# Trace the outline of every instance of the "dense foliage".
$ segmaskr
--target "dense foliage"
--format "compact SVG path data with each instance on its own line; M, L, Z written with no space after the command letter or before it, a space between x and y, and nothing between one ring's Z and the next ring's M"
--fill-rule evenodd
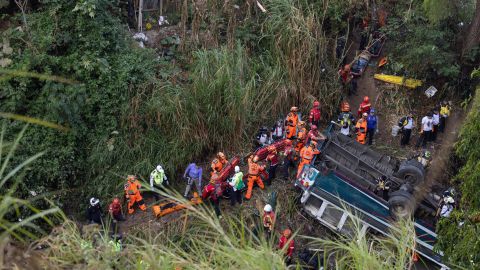
M456 154L462 159L464 164L461 168L456 179L460 184L461 190L461 208L453 212L453 217L440 221L439 232L440 238L439 247L443 250L450 260L456 264L472 269L477 267L480 262L480 242L478 238L478 231L480 228L480 189L478 188L480 184L480 149L476 146L480 140L480 91L477 89L475 97L472 102L472 106L460 133L460 138L456 146Z

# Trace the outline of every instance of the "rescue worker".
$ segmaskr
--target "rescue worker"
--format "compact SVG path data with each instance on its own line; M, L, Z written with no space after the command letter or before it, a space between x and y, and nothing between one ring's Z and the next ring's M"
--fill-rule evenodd
M128 210L128 214L132 214L135 212L134 211L133 207L136 202L142 211L146 211L146 207L143 199L140 192L141 185L134 175L129 175L127 178L127 183L124 185L125 195L128 202L127 207Z
M431 156L431 152L429 151L424 151L422 155L417 155L417 161L422 164L422 165L425 169L429 164Z
M222 168L226 166L228 162L228 160L226 156L223 152L218 152L217 157L221 164L222 164Z
M203 200L208 200L213 204L215 213L218 218L222 218L221 213L219 205L220 204L221 188L220 183L216 183L215 179L218 178L219 173L215 172L209 184L205 186L202 195Z
M124 221L125 219L123 212L122 206L120 202L119 198L114 198L112 202L109 206L109 214L112 220L112 221L116 222L119 221Z
M356 127L356 133L357 137L356 138L357 142L361 143L362 144L366 144L367 123L367 117L368 115L365 111L362 116L357 122Z
M198 194L202 194L202 168L195 163L194 162L189 164L184 173L183 178L187 180L187 185L184 193L184 197L187 197L191 189L193 184L194 184L198 192Z
M305 122L303 121L299 121L298 126L297 141L295 147L295 152L298 154L305 144L307 133L305 126Z
M161 165L157 165L155 169L151 172L149 180L150 180L150 186L152 191L154 195L155 200L158 201L160 197L158 193L155 189L164 191L165 186L168 185L168 179L166 175L162 166Z
M420 130L421 135L418 142L417 143L417 148L421 143L423 148L426 148L427 144L427 142L431 141L432 132L433 128L433 113L429 111L426 116L422 118L421 125L421 132Z
M316 99L313 103L313 107L310 111L309 116L309 124L319 126L320 122L321 115L320 106L320 102L317 100Z
M262 219L265 233L266 233L268 239L273 229L275 222L275 214L270 204L266 204L264 208L264 211Z
M316 141L312 140L309 145L308 147L304 146L300 152L300 154L301 160L298 166L297 173L297 178L299 177L302 171L303 167L307 164L311 164L312 161L315 156L315 155L320 154L320 152L317 148L317 144Z
M350 132L352 128L355 123L355 119L353 115L350 110L350 106L348 102L347 101L343 101L340 108L341 112L337 118L337 121L340 126L340 132L345 135L350 137L351 136Z
M386 201L388 201L389 195L389 193L388 195L390 189L391 183L386 176L382 175L377 181L376 191L375 193L380 196Z
M248 185L247 183L248 188L245 197L248 201L251 198L253 186L255 182L262 189L264 189L264 185L262 180L260 176L260 172L264 170L264 166L259 165L254 157L253 153L248 159Z
M292 140L296 137L296 130L299 119L298 118L298 113L297 115L298 108L296 107L291 107L289 114L287 116L285 126L286 134L286 138Z
M317 126L312 124L311 129L308 133L305 139L305 144L306 146L309 142L314 141L318 144L320 141L324 141L326 139L324 135L323 137L323 134L319 132Z
M219 172L223 169L223 165L219 160L218 158L214 158L211 164L211 170L212 168L211 176L215 175L213 174Z
M90 225L91 224L95 223L101 225L103 224L102 215L102 210L101 208L99 199L98 199L94 197L90 198L89 203L90 204L87 210L87 219Z
M295 150L290 140L287 140L287 143L283 152L284 157L283 161L284 171L284 177L287 178L289 177L289 168L294 165L294 160Z
M447 119L450 115L450 110L451 110L450 106L447 101L443 101L441 104L440 111L440 120L439 131L443 133L445 129Z
M436 141L440 122L440 114L438 109L436 108L434 108L433 112L432 121L433 125L431 139L432 141Z
M230 196L231 202L231 206L233 206L237 203L241 205L242 203L241 192L245 185L243 181L243 174L240 170L240 166L235 166L234 171L235 169L235 173L234 175L229 182L229 184L231 187L233 191L231 197Z
M292 258L293 252L295 248L295 246L293 238L291 238L292 234L292 233L290 229L285 229L282 234L281 238L279 240L278 249L281 250L285 248L284 252L287 264L289 264ZM288 247L286 247L287 245L288 243Z
M441 218L445 218L449 217L454 208L454 205L455 201L452 196L447 196L443 198L443 202L441 206L437 211L437 218L439 217Z
M268 177L266 183L269 187L271 185L272 179L274 179L276 175L276 171L279 161L278 154L276 148L273 146L269 146L268 149L269 153L266 158L266 159L269 163L268 173Z
M414 129L415 123L413 117L413 112L408 112L410 113L406 116L400 119L398 125L401 129L401 139L400 143L402 147L409 144L410 139L412 131L413 127Z
M352 77L351 72L351 68L349 64L346 64L340 68L338 72L339 78L344 90L346 90L347 85L349 81Z
M271 134L271 139L274 141L276 141L283 138L284 136L285 130L281 120L278 120L273 128L272 127Z
M375 114L375 109L373 108L371 108L369 115L368 115L366 120L367 122L367 131L368 141L368 145L372 145L373 141L374 134L377 132L378 132L378 118Z
M363 102L359 105L358 113L358 117L360 117L365 113L369 113L371 108L371 104L368 96L364 96Z

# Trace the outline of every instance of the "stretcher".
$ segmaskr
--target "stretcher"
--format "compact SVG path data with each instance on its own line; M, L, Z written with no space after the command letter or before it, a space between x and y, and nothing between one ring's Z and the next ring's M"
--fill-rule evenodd
M156 217L159 218L172 213L175 212L191 207L191 206L200 204L204 201L200 198L197 192L194 192L193 197L189 202L185 203L180 203L176 201L169 201L156 205L152 206L152 209Z
M364 51L354 59L351 65L351 74L355 76L361 76L368 65L369 62L371 58L371 54L367 51L366 50Z
M422 81L414 79L409 79L404 77L391 75L379 74L375 74L374 77L376 79L385 82L399 85L414 89L422 85L423 83Z
M211 179L210 183L203 188L202 194L202 198L204 199L208 198L211 194L213 192L217 192L217 196L222 196L228 186L228 184L226 180L233 175L235 166L237 166L240 162L240 158L234 156L220 172L220 174L215 180Z

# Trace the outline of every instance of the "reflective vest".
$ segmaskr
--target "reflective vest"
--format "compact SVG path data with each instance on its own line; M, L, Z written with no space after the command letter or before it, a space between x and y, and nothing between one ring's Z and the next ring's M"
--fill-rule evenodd
M299 142L300 142L305 139L306 133L306 129L304 128L300 128L299 132L298 130L297 138Z
M248 171L249 175L255 176L258 175L261 170L263 170L263 167L259 165L258 164L253 162L254 161L249 160L248 163L249 166Z
M156 169L151 172L151 176L156 184L158 185L162 185L163 182L165 177L165 174L163 170L160 172L159 173Z
M275 219L275 213L272 211L268 213L264 213L263 218L263 223L264 227L271 229L272 229Z
M222 170L223 166L222 162L218 161L217 163L212 162L211 165L212 170L216 172L220 172Z
M440 111L440 115L443 117L448 117L450 114L450 108L447 104L447 106L441 106Z
M367 124L366 122L363 118L359 120L356 125L357 131L357 141L361 143L361 144L365 144L366 140Z

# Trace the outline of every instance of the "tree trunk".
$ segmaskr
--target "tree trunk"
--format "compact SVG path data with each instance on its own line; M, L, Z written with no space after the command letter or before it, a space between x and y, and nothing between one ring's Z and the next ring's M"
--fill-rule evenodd
M462 56L464 56L468 54L470 50L476 46L480 45L480 0L476 0L476 8L475 12L474 17L469 27L469 29L463 45L462 52Z

